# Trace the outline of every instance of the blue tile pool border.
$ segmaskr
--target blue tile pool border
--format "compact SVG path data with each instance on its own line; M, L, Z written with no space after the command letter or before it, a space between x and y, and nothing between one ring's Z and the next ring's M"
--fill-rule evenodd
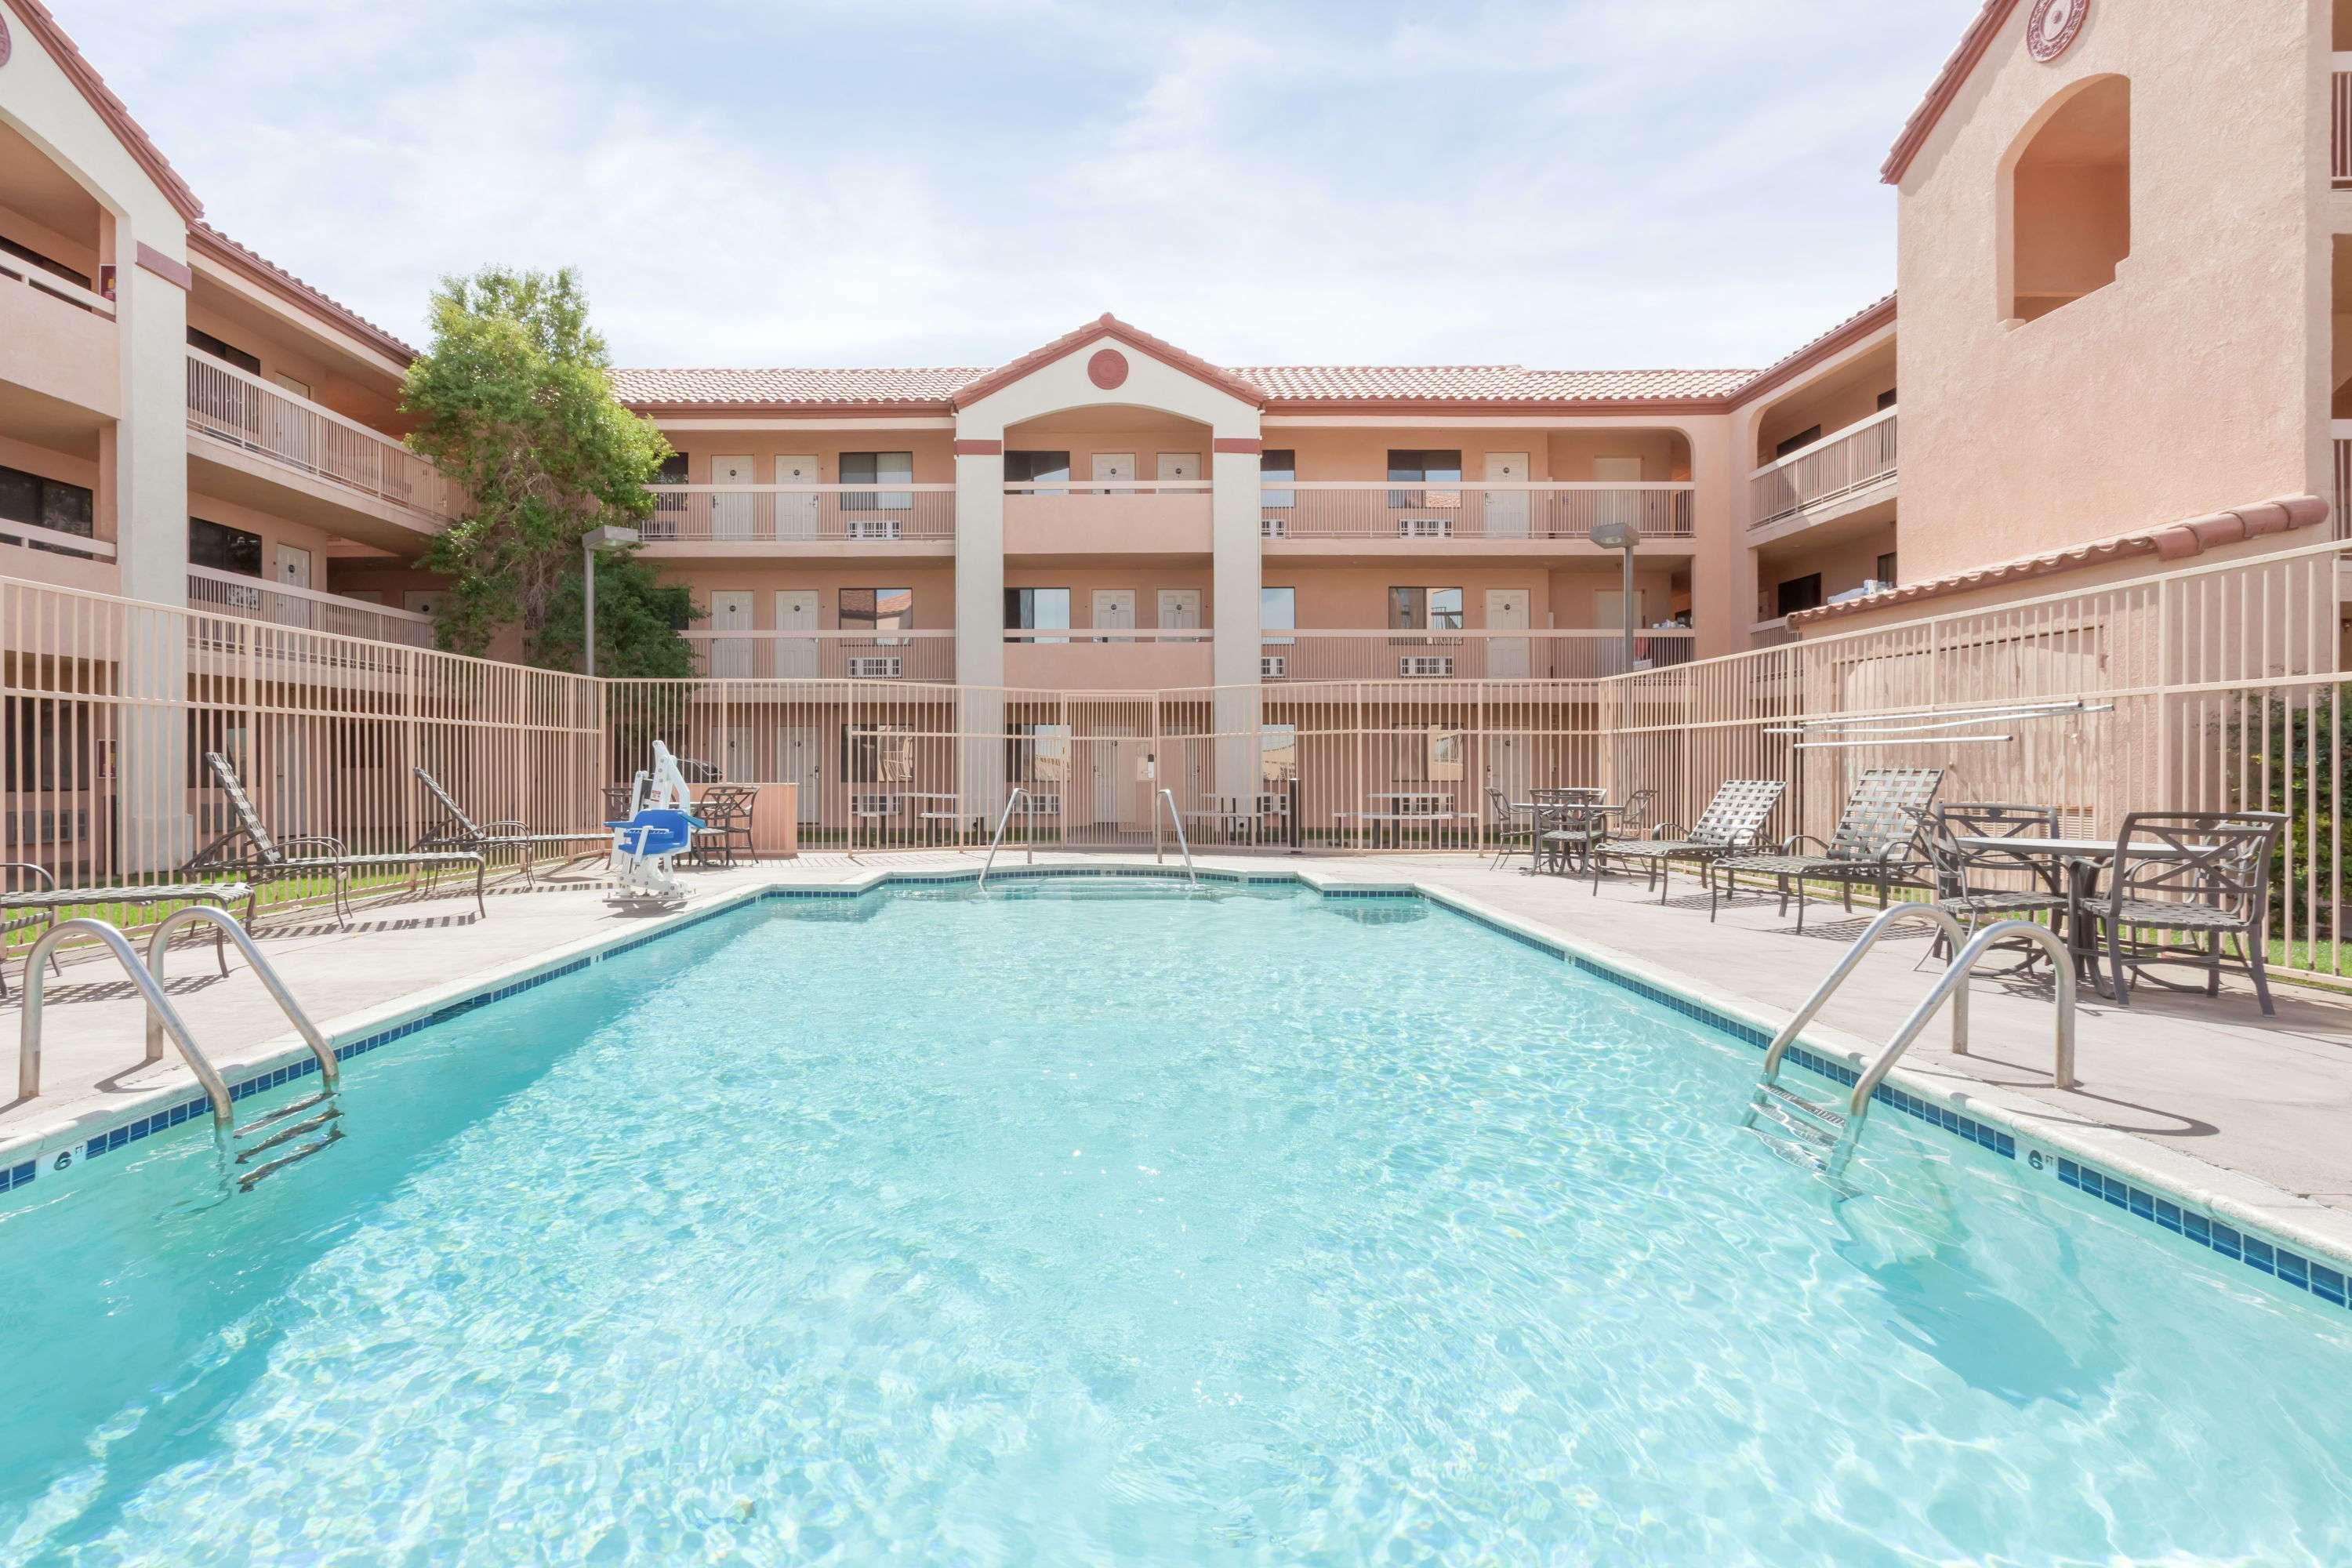
M2319 1249L2255 1235L2250 1228L2198 1211L2175 1196L2123 1180L2074 1155L2029 1149L2031 1160L2020 1163L2019 1133L1951 1106L1882 1082L1872 1100L2003 1160L2029 1164L2087 1203L2108 1206L2339 1308L2352 1310L2352 1268L2319 1256ZM862 885L754 888L536 971L498 982L332 1046L337 1061L348 1060L457 1017L760 904L771 902L845 902L884 896L894 889L975 884L981 873L976 868L942 871L884 870ZM1413 887L1323 886L1294 870L1266 873L1199 870L1198 881L1223 886L1302 887L1331 901L1419 900L1762 1051L1773 1034L1759 1025L1434 891ZM16 1153L0 1163L0 1196L32 1184L45 1163L57 1170L95 1160L187 1121L209 1119L209 1102L200 1093L36 1153ZM1187 872L1166 866L1019 867L992 870L995 881L1104 879L1182 882ZM319 1063L305 1051L293 1060L248 1071L228 1084L233 1102L316 1075ZM1800 1067L1844 1088L1859 1081L1854 1067L1797 1044L1786 1055Z

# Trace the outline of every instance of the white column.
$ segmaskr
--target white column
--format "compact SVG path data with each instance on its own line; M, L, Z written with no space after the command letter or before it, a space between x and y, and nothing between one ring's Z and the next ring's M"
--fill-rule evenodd
M1247 431L1216 431L1212 479L1213 642L1212 679L1217 688L1215 726L1227 740L1220 743L1216 772L1219 793L1241 797L1257 790L1262 568L1260 445L1254 417Z
M185 381L186 271L175 256L184 248L184 233L149 236L152 261L141 266L139 236L124 219L108 225L116 275L117 338L121 390L121 416L107 446L121 595L169 607L185 605L188 497ZM166 873L193 853L193 825L186 809L188 644L177 616L127 613L119 656L126 696L115 752L121 870Z
M1005 791L1003 616L1003 511L1002 427L957 431L955 600L956 662L961 730L964 732L961 792L965 812L992 816L1003 806Z

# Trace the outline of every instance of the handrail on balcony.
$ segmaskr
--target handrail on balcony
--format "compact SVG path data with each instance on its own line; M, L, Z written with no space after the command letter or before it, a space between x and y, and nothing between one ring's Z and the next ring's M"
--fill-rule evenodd
M454 521L464 509L459 490L434 464L393 437L269 383L201 351L186 349L186 404L190 427L203 435L244 447L327 482L366 494L441 522Z
M2329 82L2330 115L2330 163L2331 185L2336 189L2352 188L2352 52L2336 51L2332 57Z
M1753 471L1753 476L1761 476L1801 463L1874 426L1897 420L1899 406L1890 406L1869 416L1830 433L1806 446L1757 467Z
M0 277L21 283L32 290L47 294L62 301L109 320L116 318L116 303L108 298L13 257L0 254Z
M1751 529L1799 515L1810 508L1855 493L1894 478L1898 468L1899 437L1898 407L1889 407L1753 470L1750 482Z

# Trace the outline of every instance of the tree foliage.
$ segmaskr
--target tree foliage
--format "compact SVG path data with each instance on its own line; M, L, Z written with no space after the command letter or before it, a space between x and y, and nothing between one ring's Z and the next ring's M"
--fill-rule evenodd
M407 369L401 406L417 421L407 445L437 464L469 497L467 513L429 544L420 564L451 579L437 616L436 636L444 647L478 654L507 626L520 628L526 658L550 668L580 666L582 535L604 525L637 526L653 513L648 486L672 450L656 427L621 405L613 395L606 343L589 322L586 298L571 268L551 273L488 268L469 278L446 278L432 297L432 346ZM598 673L617 676L688 674L688 652L674 635L695 613L687 589L661 585L651 570L624 553L602 560L597 575Z

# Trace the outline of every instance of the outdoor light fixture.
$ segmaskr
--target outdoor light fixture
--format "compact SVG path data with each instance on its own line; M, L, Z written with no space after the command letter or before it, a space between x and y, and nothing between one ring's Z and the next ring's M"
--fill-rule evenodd
M1623 592L1621 616L1624 668L1629 673L1634 667L1635 629L1633 625L1635 602L1633 552L1640 537L1638 529L1633 524L1620 521L1605 521L1594 524L1588 534L1591 542L1604 550L1617 550L1622 552L1622 579Z
M598 550L622 548L640 543L642 536L638 530L608 524L590 531L583 534L583 571L584 671L590 678L595 675L594 561Z

